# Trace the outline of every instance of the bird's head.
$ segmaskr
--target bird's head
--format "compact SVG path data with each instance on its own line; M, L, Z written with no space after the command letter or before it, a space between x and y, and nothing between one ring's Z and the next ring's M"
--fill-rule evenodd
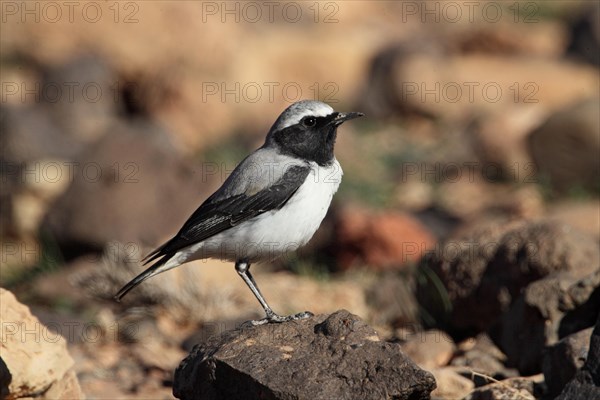
M290 106L280 115L271 128L267 137L266 145L275 147L283 153L307 160L314 161L323 166L332 164L334 158L333 151L338 128L343 122L365 115L357 112L342 113L336 111L328 105L322 102L309 100L304 100L295 103Z

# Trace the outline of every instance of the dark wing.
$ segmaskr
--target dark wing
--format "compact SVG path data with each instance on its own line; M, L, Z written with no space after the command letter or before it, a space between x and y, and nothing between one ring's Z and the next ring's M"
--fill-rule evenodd
M218 198L214 195L207 199L192 215L186 222L175 237L148 255L145 259L145 264L161 257L172 256L181 249L209 238L255 216L271 210L279 209L285 204L304 182L310 171L309 165L296 165L288 168L281 178L272 185L251 195L241 194L235 195L225 198Z
M144 258L146 264L156 260L156 262L129 282L114 296L117 302L131 290L145 280L161 272L163 267L179 250L195 243L203 241L240 223L267 211L282 208L304 182L311 170L308 165L290 167L274 184L256 192L250 192L252 185L247 186L246 192L229 196L225 194L227 189L231 189L226 182L221 190L209 197L192 215L183 226L177 235ZM235 170L231 177L235 181L239 178L234 175Z

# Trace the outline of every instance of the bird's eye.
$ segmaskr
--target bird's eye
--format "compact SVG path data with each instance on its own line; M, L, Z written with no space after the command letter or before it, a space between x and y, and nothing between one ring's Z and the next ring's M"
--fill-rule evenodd
M307 127L312 127L316 125L316 118L314 117L305 117L302 122L303 122L303 126L304 125Z

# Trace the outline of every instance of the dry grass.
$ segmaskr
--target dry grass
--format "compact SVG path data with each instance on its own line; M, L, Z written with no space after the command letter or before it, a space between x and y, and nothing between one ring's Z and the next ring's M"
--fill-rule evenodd
M121 304L128 312L135 313L142 309L146 312L159 312L166 311L174 321L192 323L209 321L219 315L224 315L222 310L230 310L239 308L233 295L224 290L212 290L201 284L202 278L198 268L181 267L161 275L158 279L152 278L137 287L129 293ZM97 299L112 301L118 290L142 270L139 261L142 258L140 252L127 252L121 251L115 252L115 248L122 250L123 246L110 245L111 252L106 251L96 268L76 274L72 278L73 284Z
M508 400L515 399L515 400L519 399L526 400L535 400L535 397L530 393L523 389L518 389L507 384L507 383L498 380L492 377L482 373L473 370L469 370L472 376L473 381L475 376L483 378L488 382L500 385L515 396Z

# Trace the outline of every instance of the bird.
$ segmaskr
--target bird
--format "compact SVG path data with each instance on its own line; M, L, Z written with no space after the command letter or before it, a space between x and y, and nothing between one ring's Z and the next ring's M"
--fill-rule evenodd
M268 304L258 287L250 271L251 264L261 261L271 261L306 244L318 229L340 184L343 172L334 154L338 127L344 122L363 116L360 112L337 112L328 104L314 100L302 100L292 104L281 113L268 132L264 144L241 161L218 189L195 210L176 235L142 259L144 265L154 263L126 284L114 297L118 302L131 290L149 278L193 260L215 258L235 263L235 269L261 305L266 315L264 319L249 321L250 326L304 319L314 315L309 311L287 316L276 314Z

